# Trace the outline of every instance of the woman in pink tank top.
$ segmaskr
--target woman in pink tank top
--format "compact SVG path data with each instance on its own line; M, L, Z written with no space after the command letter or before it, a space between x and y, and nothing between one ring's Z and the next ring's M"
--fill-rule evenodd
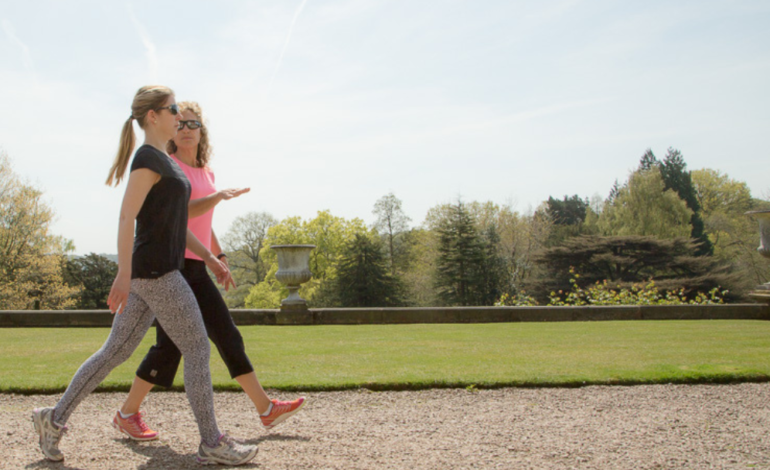
M190 286L198 302L209 337L216 346L232 377L238 382L254 404L262 424L268 430L290 417L304 406L304 397L291 401L271 400L262 387L245 350L244 342L220 293L210 278L205 265L197 255L187 249L182 274ZM168 143L168 152L190 181L191 187L188 227L202 244L227 265L227 259L212 228L213 209L219 202L239 196L250 189L238 189L216 190L214 173L208 165L211 149L201 107L195 102L183 102L178 104L183 116L175 138ZM149 440L157 438L158 433L151 430L143 420L139 409L141 404L154 385L171 387L181 359L181 353L162 328L158 325L156 344L151 347L137 371L129 396L116 416L113 425L133 440Z

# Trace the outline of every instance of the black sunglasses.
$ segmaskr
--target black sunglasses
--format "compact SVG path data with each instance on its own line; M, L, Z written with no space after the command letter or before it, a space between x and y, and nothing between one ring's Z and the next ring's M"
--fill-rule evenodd
M202 126L201 122L196 120L180 120L178 126L178 130L180 131L184 129L185 125L189 128L187 129L193 130L201 128Z
M179 108L177 104L172 104L172 105L156 109L156 111L159 111L164 109L168 109L172 115L177 115L179 112Z

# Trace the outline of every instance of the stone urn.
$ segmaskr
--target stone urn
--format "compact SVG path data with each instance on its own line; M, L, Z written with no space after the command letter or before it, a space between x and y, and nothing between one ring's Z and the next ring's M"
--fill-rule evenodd
M749 211L744 214L757 220L759 224L760 238L760 243L757 250L763 257L770 258L770 210L765 210L761 211ZM765 301L770 301L770 282L755 287L754 291L749 294L751 297Z
M299 296L298 291L301 284L310 280L312 276L309 266L309 258L311 251L317 246L313 245L274 245L269 247L277 253L278 264L279 268L275 275L276 279L283 284L287 286L289 293L288 298L281 300L281 309L300 310L306 310L307 306L306 301Z

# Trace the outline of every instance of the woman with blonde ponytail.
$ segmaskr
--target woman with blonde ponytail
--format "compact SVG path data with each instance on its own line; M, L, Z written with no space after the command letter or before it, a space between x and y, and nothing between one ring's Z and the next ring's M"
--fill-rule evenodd
M238 382L251 400L265 429L272 429L297 413L305 404L305 397L290 401L271 400L258 380L255 370L246 352L243 339L220 292L209 276L203 260L187 249L182 273L196 297L210 340L214 343L232 378ZM179 104L182 117L177 135L168 142L166 149L188 178L192 190L188 213L188 228L227 266L227 258L212 228L214 209L220 202L234 198L248 192L249 188L216 190L214 170L209 166L211 151L207 124L199 103L186 101ZM141 441L158 439L158 433L150 428L144 420L139 406L155 385L171 387L183 355L160 325L156 330L156 343L147 354L137 370L133 385L123 405L113 418L113 426L131 439Z
M218 463L238 466L253 459L257 452L257 446L240 444L219 430L213 409L213 393L209 368L209 342L196 299L181 273L186 247L199 256L224 286L231 281L230 272L187 228L190 183L178 165L165 151L167 142L175 136L181 116L172 90L162 86L148 86L140 88L134 98L131 114L122 129L119 149L106 182L117 185L124 177L135 142L133 119L145 131L145 140L134 156L120 213L118 236L118 273L113 283L107 302L115 316L109 337L100 349L81 365L62 397L53 408L35 408L32 417L41 450L50 461L61 461L64 457L58 446L66 428L65 423L81 401L97 387L112 370L130 357L156 318L184 356L185 389L201 435L197 458L201 464Z

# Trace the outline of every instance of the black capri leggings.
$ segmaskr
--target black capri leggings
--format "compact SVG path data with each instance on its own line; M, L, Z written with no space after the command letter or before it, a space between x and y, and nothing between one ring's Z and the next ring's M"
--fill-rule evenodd
M205 263L199 260L185 259L185 265L182 273L197 300L208 336L217 348L232 378L255 371L245 351L243 339L233 320L221 294L207 273ZM160 325L156 325L156 344L152 346L137 370L136 375L142 379L153 384L168 387L172 386L182 355L179 350Z

